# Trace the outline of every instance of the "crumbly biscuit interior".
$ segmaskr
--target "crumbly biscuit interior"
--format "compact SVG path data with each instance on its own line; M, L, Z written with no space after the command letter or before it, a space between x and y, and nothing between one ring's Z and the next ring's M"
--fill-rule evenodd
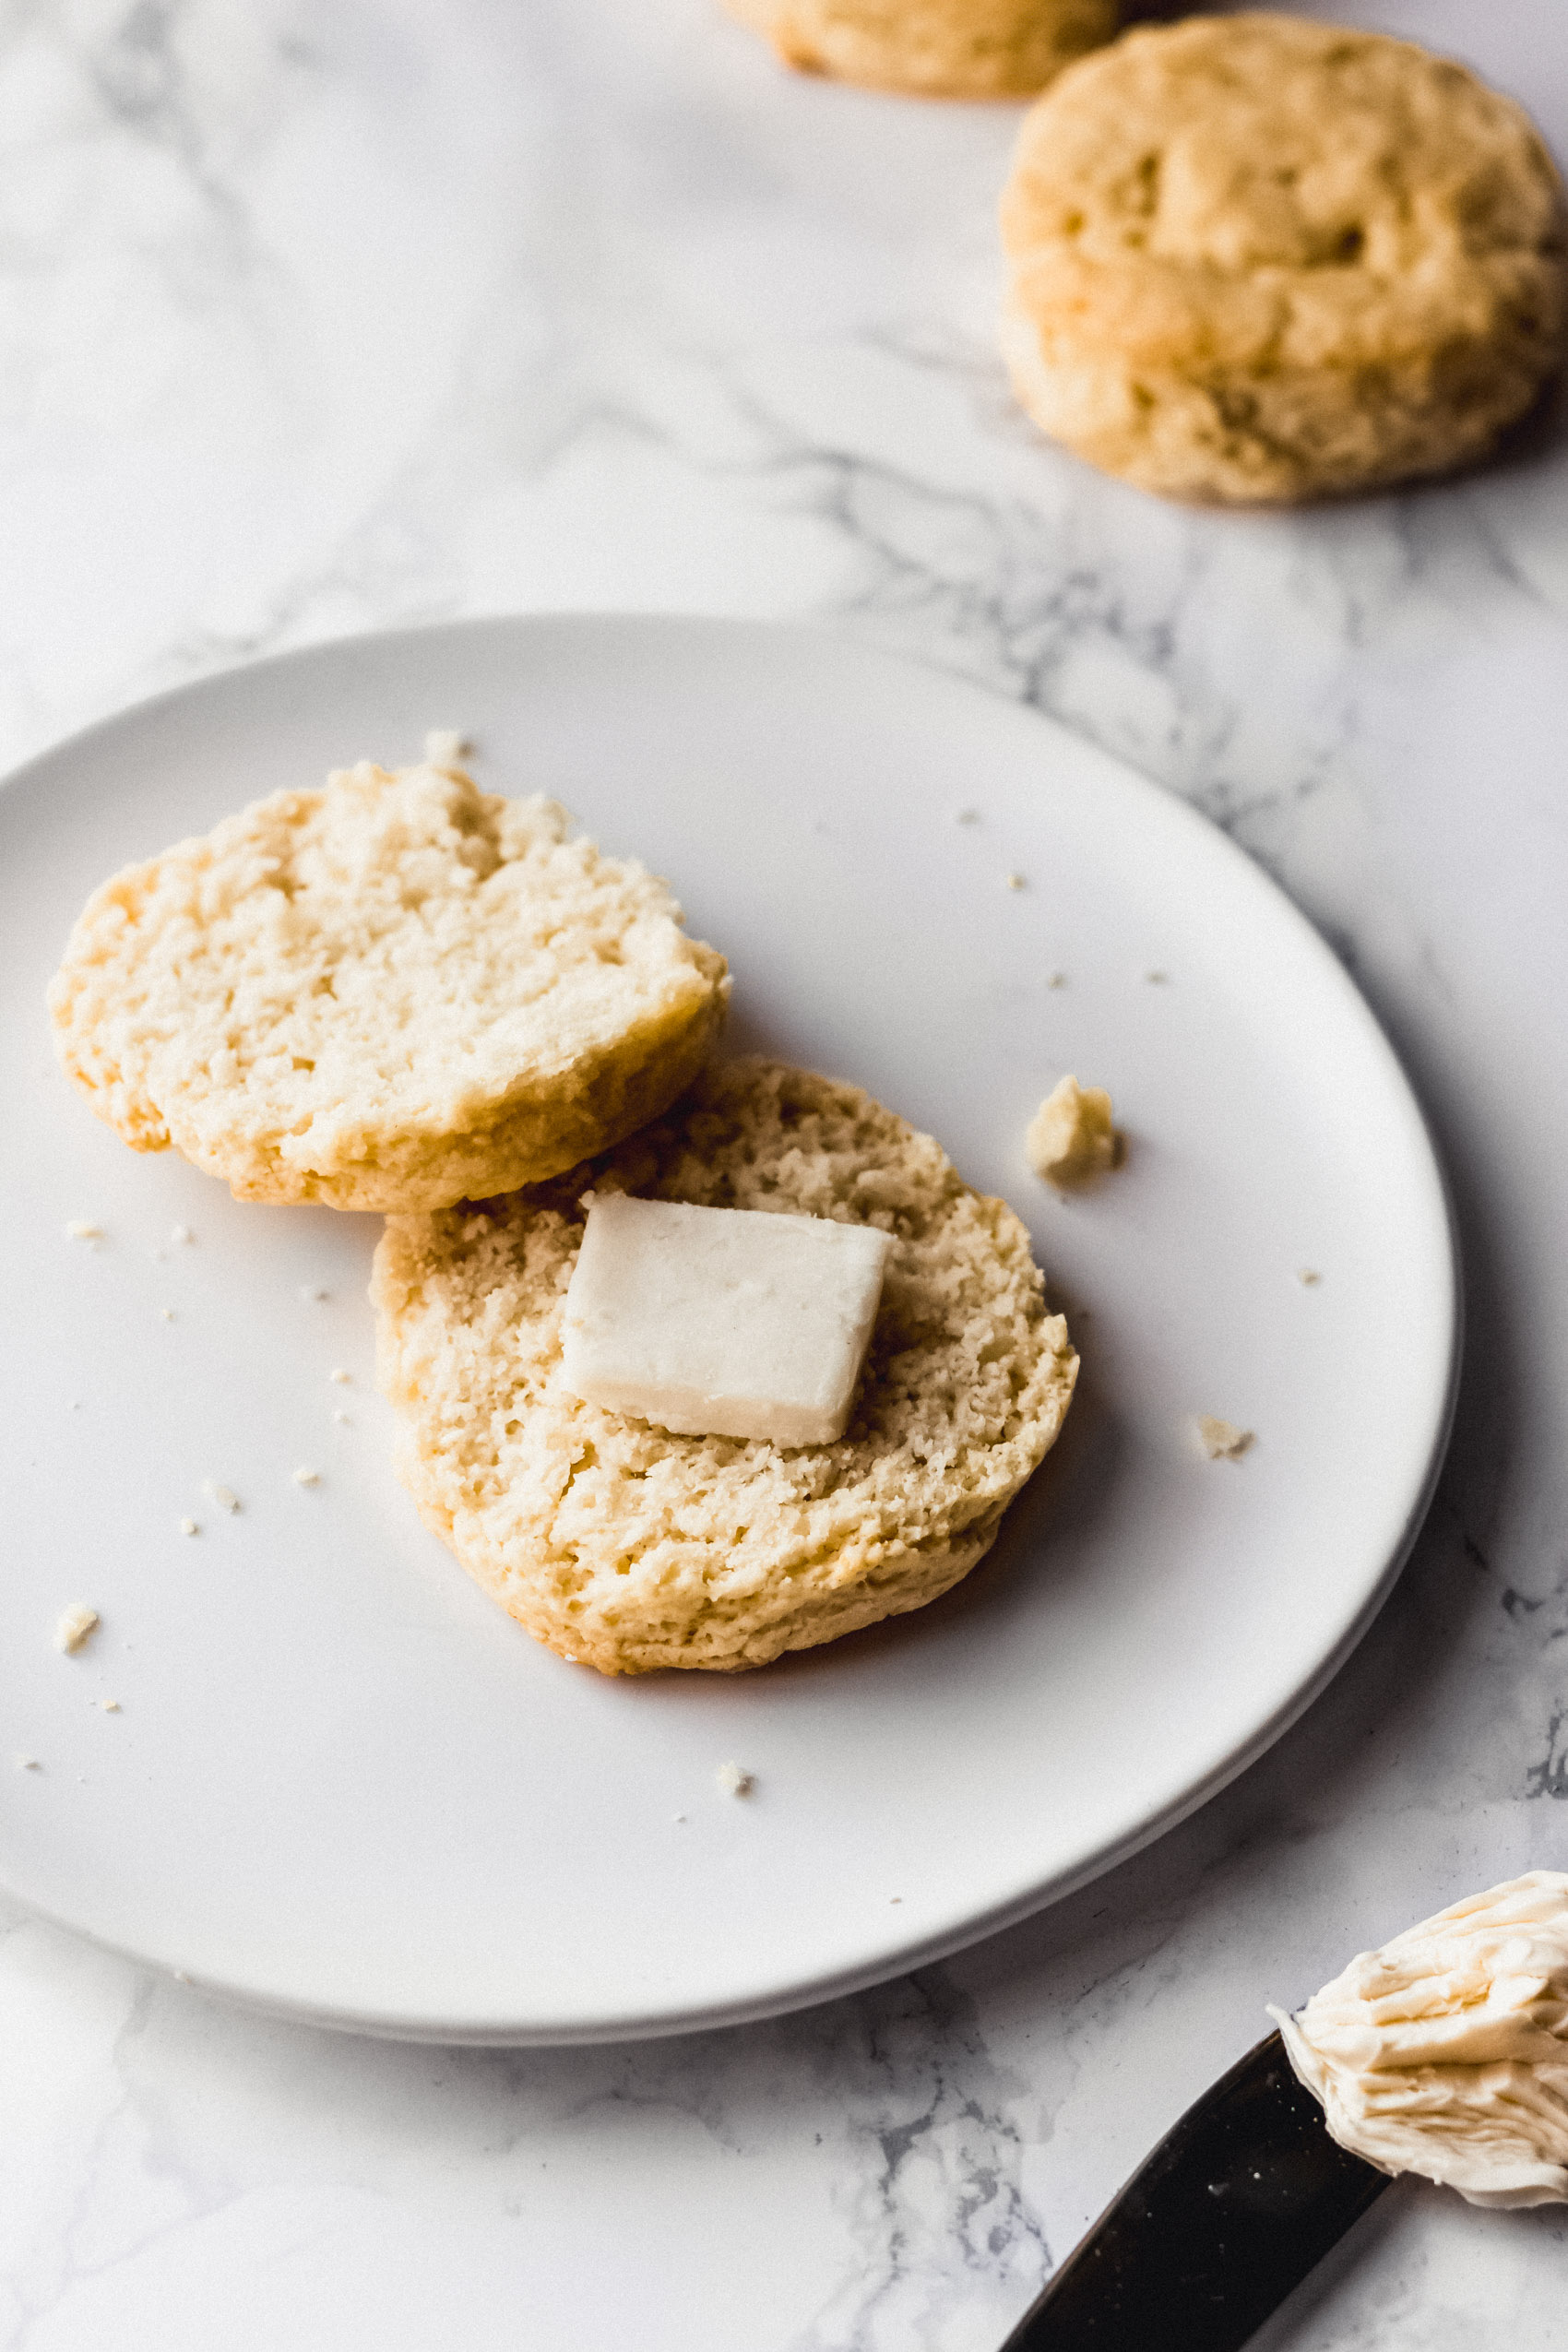
M855 1088L766 1062L737 1062L709 1069L683 1110L559 1184L426 1218L390 1219L375 1264L380 1377L404 1420L398 1465L429 1521L513 1614L561 1653L616 1673L663 1666L743 1668L928 1600L967 1571L992 1540L1003 1510L1056 1437L1077 1368L1063 1319L1047 1313L1026 1229L1004 1204L969 1191L939 1147ZM766 1442L680 1436L581 1403L560 1382L560 1317L583 1226L582 1192L609 1188L698 1204L816 1215L875 1225L895 1237L878 1323L848 1432L837 1444L783 1449Z
M723 959L684 935L671 894L638 863L605 859L551 801L485 795L464 772L422 766L396 773L367 763L332 776L325 791L283 791L104 885L83 912L50 999L65 1067L125 1139L143 1150L174 1145L254 1198L339 1198L341 1206L410 1206L560 1168L660 1109L695 1072L723 1010ZM638 1091L638 1070L671 1047L669 1079Z

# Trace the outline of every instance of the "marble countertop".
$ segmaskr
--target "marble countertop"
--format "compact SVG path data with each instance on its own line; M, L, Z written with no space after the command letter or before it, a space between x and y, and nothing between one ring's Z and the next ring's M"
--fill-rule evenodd
M1568 969L1568 444L1559 425L1468 481L1313 514L1234 517L1158 505L1045 447L1012 410L994 351L994 205L1017 113L900 102L788 77L709 0L43 0L0 23L0 766L146 693L262 652L392 624L499 611L606 608L826 616L1053 712L1195 802L1274 873L1345 956L1422 1090L1455 1187L1467 1264L1470 1339L1453 1454L1420 1547L1380 1621L1326 1694L1261 1764L1181 1829L1071 1900L943 1966L790 2019L660 2044L550 2052L445 2051L364 2042L225 2012L15 1913L0 1913L0 2352L321 2352L374 2342L385 2352L593 2352L631 2334L649 2352L990 2352L1110 2192L1189 2099L1263 2031L1265 1999L1300 2000L1346 1958L1455 1895L1529 1866L1568 1867L1568 1258L1560 1240ZM1568 2211L1490 2215L1401 2184L1258 2341L1296 2352L1544 2352L1562 2340ZM1453 48L1523 99L1568 152L1568 53L1558 0L1396 0L1345 12Z

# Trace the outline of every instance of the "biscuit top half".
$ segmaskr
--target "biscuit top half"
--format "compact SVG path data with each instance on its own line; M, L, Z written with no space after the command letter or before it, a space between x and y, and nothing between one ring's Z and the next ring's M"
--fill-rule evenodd
M1434 317L1449 331L1487 333L1498 304L1511 305L1521 329L1561 334L1564 247L1563 191L1550 158L1524 112L1457 65L1391 38L1274 14L1255 13L1138 30L1071 68L1026 118L1002 215L1017 297L1033 316L1068 321L1075 350L1103 349L1151 365L1199 347L1215 362L1272 356L1282 364L1372 362L1430 339Z
M484 1173L516 1182L505 1152L527 1125L531 1151L558 1126L557 1168L580 1156L585 1131L603 1143L658 1109L693 1072L671 1062L660 1099L642 1101L623 1082L627 1066L648 1067L671 1039L711 1031L727 991L722 957L684 934L672 894L637 862L603 857L552 801L486 795L462 771L423 765L394 773L367 763L333 774L324 790L283 790L104 884L82 911L50 995L58 1047L68 1072L125 1140L145 1150L174 1145L250 1197L337 1199L342 1206L422 1206L421 1154L441 1158L435 1196L457 1197ZM375 1171L387 1173L391 1197L376 1196Z

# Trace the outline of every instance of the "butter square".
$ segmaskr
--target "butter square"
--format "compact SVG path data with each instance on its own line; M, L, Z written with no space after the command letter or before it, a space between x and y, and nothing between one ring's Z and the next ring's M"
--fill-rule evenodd
M874 1324L892 1239L879 1229L794 1215L718 1208L610 1194L593 1200L564 1306L562 1373L564 1387L586 1401L683 1433L769 1440L784 1447L829 1443L842 1436Z

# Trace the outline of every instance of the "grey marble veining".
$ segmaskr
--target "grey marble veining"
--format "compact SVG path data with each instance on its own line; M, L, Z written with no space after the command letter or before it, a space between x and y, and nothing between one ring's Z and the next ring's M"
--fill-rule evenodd
M1194 800L1275 873L1336 944L1389 1028L1420 1087L1452 1175L1467 1249L1471 1330L1455 1449L1426 1532L1391 1603L1332 1689L1262 1763L1182 1828L1068 1902L944 1966L796 2018L635 2049L449 2053L341 2039L221 2011L14 1914L0 1937L0 2345L6 2352L345 2346L583 2352L636 2334L653 2352L988 2352L1111 2190L1190 2097L1261 2031L1264 1999L1300 1999L1346 1957L1460 1890L1568 1856L1568 1280L1561 1238L1567 995L1568 441L1555 422L1469 481L1307 515L1223 517L1156 505L1043 447L1010 406L992 345L995 201L1016 113L904 104L785 77L709 0L35 0L0 23L0 754L7 762L125 701L242 658L336 634L457 613L563 606L826 615L1052 711ZM1486 2215L1401 2187L1268 2332L1273 2352L1543 2352L1563 2341L1568 2215ZM1530 102L1561 153L1568 147L1568 49L1556 0L1393 0L1351 15L1454 47Z

